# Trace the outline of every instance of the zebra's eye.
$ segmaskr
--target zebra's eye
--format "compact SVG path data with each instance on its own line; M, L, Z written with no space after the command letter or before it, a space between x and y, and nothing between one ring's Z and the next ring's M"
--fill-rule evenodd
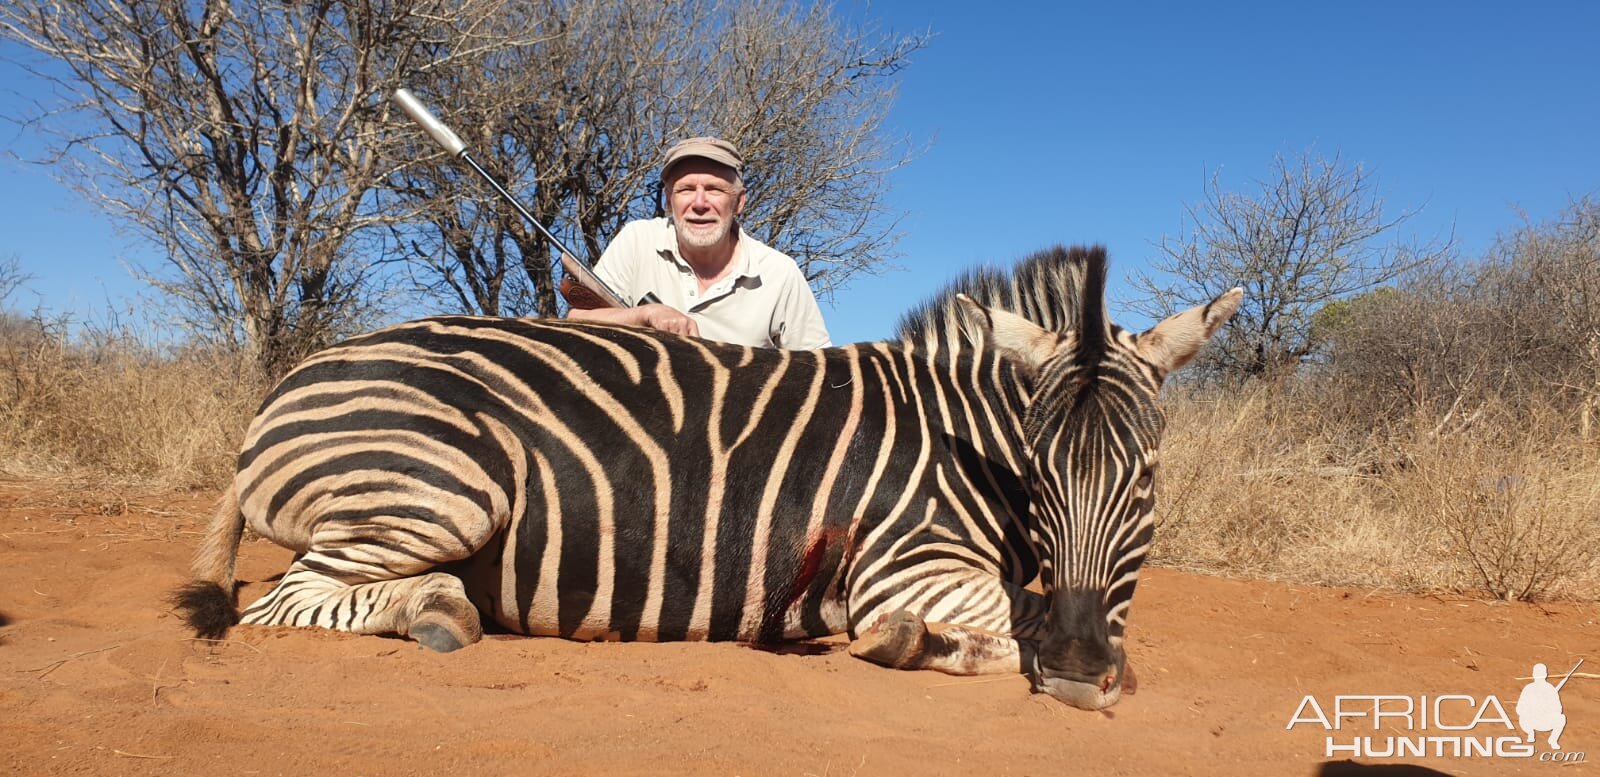
M1136 487L1142 490L1146 490L1150 488L1153 482L1154 467L1147 467L1143 469L1136 482Z

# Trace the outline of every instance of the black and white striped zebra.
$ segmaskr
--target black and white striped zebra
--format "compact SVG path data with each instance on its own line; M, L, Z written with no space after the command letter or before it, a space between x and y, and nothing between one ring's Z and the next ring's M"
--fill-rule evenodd
M1049 251L1022 262L1011 274L975 272L904 320L900 340L802 352L737 347L646 330L564 321L439 316L357 337L308 359L271 391L249 429L237 470L195 563L196 580L177 597L193 628L218 637L234 622L233 564L243 526L301 553L274 590L244 610L242 622L404 634L436 650L453 650L481 638L480 613L513 632L578 639L775 641L849 632L852 654L889 666L964 673L1026 671L1039 689L1085 709L1109 706L1120 696L1125 662L1121 639L1135 583L1152 535L1152 482L1162 419L1154 401L1164 376L1190 359L1240 303L1237 289L1136 336L1112 325L1103 313L1104 250ZM1037 576L1045 594L1023 589Z

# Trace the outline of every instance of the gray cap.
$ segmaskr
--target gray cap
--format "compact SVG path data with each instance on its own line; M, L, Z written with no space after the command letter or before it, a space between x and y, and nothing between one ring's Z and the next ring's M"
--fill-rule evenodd
M665 182L672 167L677 163L691 157L700 157L731 168L737 176L742 172L743 162L742 155L731 143L714 137L697 137L678 142L667 151L661 170L661 180Z

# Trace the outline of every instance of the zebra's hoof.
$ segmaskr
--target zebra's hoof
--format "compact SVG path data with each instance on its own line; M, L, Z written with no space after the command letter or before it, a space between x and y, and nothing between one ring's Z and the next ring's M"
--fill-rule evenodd
M914 668L920 658L929 632L923 619L905 610L899 610L881 616L876 622L849 645L850 655L885 666L897 668Z
M409 631L408 636L424 647L437 652L450 652L461 648L465 646L457 636L451 633L450 629L443 624L428 623L414 625Z
M407 636L428 649L438 652L450 652L478 642L482 635L481 626L476 612L456 617L445 611L430 609L420 614L407 628Z
M407 636L428 649L438 652L452 652L481 640L481 632L464 630L461 625L438 613L425 613L407 629Z

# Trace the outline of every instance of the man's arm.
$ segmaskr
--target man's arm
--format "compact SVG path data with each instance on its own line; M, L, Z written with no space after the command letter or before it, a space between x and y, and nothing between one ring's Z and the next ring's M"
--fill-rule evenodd
M600 308L584 310L576 309L569 310L567 317L573 320L588 321L646 327L689 336L699 337L697 324L685 314L663 304L650 304L631 308Z

